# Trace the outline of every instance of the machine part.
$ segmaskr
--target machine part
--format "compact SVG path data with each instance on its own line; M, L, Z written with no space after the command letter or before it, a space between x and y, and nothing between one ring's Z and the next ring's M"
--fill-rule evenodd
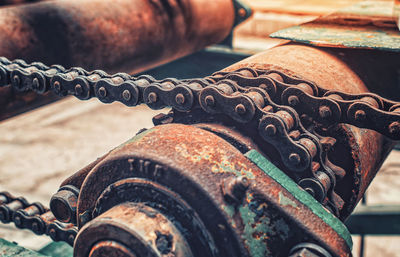
M85 244L83 235L75 254L93 253L94 256L117 249L121 255L133 256L136 247L126 243L124 237L109 238L106 230L96 230L103 214L112 219L114 211L119 214L122 209L116 207L129 202L135 204L122 207L134 216L139 213L137 204L141 203L155 210L156 216L171 223L168 231L179 230L176 235L184 238L182 249L187 245L194 256L199 253L206 255L249 256L277 255L301 242L315 243L335 256L347 256L351 247L351 239L345 227L333 214L344 220L372 179L381 160L363 159L362 147L367 147L371 154L382 156L392 145L383 145L383 137L372 131L364 131L350 126L326 127L341 122L372 128L395 138L400 136L392 124L398 121L397 103L372 94L354 95L367 90L360 78L334 56L315 48L289 45L270 50L268 54L252 57L234 66L205 78L179 80L171 78L160 80L144 75L135 77L122 73L110 75L102 71L88 72L81 68L66 69L61 66L46 66L40 63L28 64L21 60L11 61L1 57L2 87L10 83L18 90L33 90L41 94L51 90L61 95L74 95L83 100L95 97L106 103L117 100L131 107L143 103L156 110L168 106L173 108L173 113L154 119L162 125L144 131L124 145L117 148L63 183L64 188L53 198L62 204L60 209L71 210L62 220L73 221L75 202L78 194L76 222L83 234L95 234L100 245ZM54 221L48 225L49 235L55 240L71 241L67 231L75 226ZM380 126L353 122L348 114L353 106L355 112L380 113L372 117ZM346 90L351 94L334 92L338 97L327 98L336 83L349 83L357 86ZM277 152L280 159L279 163L287 175L273 165L257 151L251 148L254 144L272 160ZM152 236L128 232L138 243L146 238L156 239L154 226L149 226ZM332 137L332 130L344 134L339 145ZM377 144L377 149L361 144L366 134L370 143ZM151 248L137 248L159 254L156 240ZM200 123L199 127L171 124L173 122ZM115 235L128 231L121 220ZM327 157L338 150L341 155L331 162ZM337 119L328 124L320 121L336 115ZM225 125L229 124L231 128L213 127L216 121ZM3 203L1 208L18 209L7 203ZM388 123L379 117L384 115L392 120ZM341 113L337 116L332 106L336 106ZM63 190L73 185L77 188L72 191ZM306 108L297 107L305 99ZM287 232L289 227L295 231L291 236ZM303 60L307 65L297 67ZM233 127L239 132L230 133ZM250 137L256 144L248 142ZM314 117L316 109L319 118ZM341 75L335 74L340 69ZM299 184L306 190L301 190Z
M293 248L292 249L290 253L290 257L331 257L331 255L326 250L319 246L315 244L307 243L302 243L297 245Z
M354 191L336 192L336 180L347 176L344 170L327 159L328 150L336 143L331 139L310 133L302 124L296 111L287 105L296 108L300 114L306 114L315 121L324 124L346 123L375 130L393 138L400 138L398 122L400 114L396 110L397 103L372 94L362 94L354 95L326 90L334 87L321 87L309 81L289 76L284 68L280 70L268 70L272 65L260 65L264 69L241 68L231 72L218 72L205 79L180 80L172 79L157 80L145 75L134 77L121 73L109 75L101 71L88 72L80 68L65 69L61 66L48 67L39 63L27 64L20 60L12 62L2 57L3 79L3 86L10 82L19 90L30 89L40 93L46 92L51 89L59 95L71 94L83 100L96 96L105 103L119 101L129 106L145 103L154 110L169 106L177 112L188 112L199 108L212 115L227 115L237 124L253 124L253 135L258 134L267 144L264 149L269 156L269 145L273 145L282 160L281 165L287 169L288 174L302 185L322 203L339 216L344 206L343 198L355 198ZM353 73L347 68L349 72L343 76L351 84L357 82L363 92L367 90L360 80L355 78ZM349 173L347 177L347 183L359 180L357 173ZM358 196L362 195L371 178L361 181L361 192ZM323 53L311 48L304 48L317 58ZM353 113L363 112L368 119L360 120ZM330 61L339 68L346 67L338 60ZM284 47L278 49L278 56L283 60ZM342 218L346 217L354 206L352 203L345 212ZM285 68L296 63L293 59ZM324 85L328 81L319 81ZM252 130L246 127L246 133ZM356 198L349 202L356 203ZM294 52L299 56L300 51ZM349 165L348 161L342 165ZM302 105L297 104L302 100Z
M180 244L189 246L193 256L287 256L288 252L293 246L306 240L311 240L331 252L333 256L346 256L351 246L351 238L343 224L308 194L302 190L287 176L256 151L252 150L244 155L232 145L215 134L193 126L177 124L167 124L148 129L114 150L89 173L80 190L78 206L79 223L81 228L75 243L75 256L82 256L99 248L111 247L103 238L115 242L115 247L124 246L125 252L143 256L134 249L142 250L142 246L130 246L128 242L138 242L144 238L141 225L130 225L125 222L136 223L134 216L139 215L136 211L146 205L147 219L168 219L169 229L175 228L180 231L172 234L174 238L182 236L183 240ZM148 230L150 234L152 250L146 249L149 253L155 250L157 234L150 220ZM102 242L100 246L93 244L95 241ZM227 194L236 199L231 201ZM157 147L152 144L156 139ZM161 252L154 251L156 256Z
M120 0L111 2L101 2L94 0L87 0L77 2L59 1L43 2L27 5L9 7L0 10L0 50L0 55L13 59L20 58L30 61L39 60L49 64L54 63L59 63L65 66L78 65L90 69L102 68L108 71L114 71L139 72L194 52L212 44L218 43L228 36L234 26L250 16L251 10L238 0L223 0L210 2L203 0L168 1ZM0 89L0 120L4 119L51 102L60 99L52 94L40 96L30 93L21 93L11 89ZM224 15L220 15L220 10L224 10ZM9 2L23 2L21 1L5 1Z
M185 241L183 234L178 229L167 217L157 210L151 207L141 203L123 203L110 209L82 228L75 244L75 249L74 256L78 257L95 256L166 256L189 257L193 256L189 247ZM91 249L86 248L88 245L92 245ZM110 240L115 238L119 241Z
M400 52L400 32L396 25L396 20L393 13L393 1L362 1L355 5L307 23L285 29L272 33L270 36L274 38L280 38L313 45L326 47L345 48L352 48L373 49L396 52Z
M48 64L57 63L66 66L76 65L91 69L101 68L110 71L138 72L183 56L223 40L231 32L235 18L234 8L232 0L222 0L210 2L205 0L169 1L123 0L108 2L92 0L82 1L46 1L24 6L18 6L0 9L1 55L12 59L23 58L28 61L41 61ZM224 15L219 14L224 9Z
M17 228L24 229L28 229L38 235L42 235L45 234L49 236L55 241L62 241L66 242L72 246L74 242L78 229L71 223L64 223L57 221L51 211L50 211L40 203L29 203L22 197L17 198L6 192L0 192L0 222L7 223L13 222Z
M371 76L371 70L380 65L374 60L370 60L364 65L370 65L370 69L354 71L348 63L338 57L342 55L342 50L324 49L294 44L290 44L271 49L235 64L224 70L227 72L250 66L255 69L274 69L294 76L298 76L313 82L318 86L318 94L303 91L299 94L281 94L287 96L281 101L294 107L303 118L313 117L320 121L323 119L319 115L319 107L332 103L332 112L334 117L334 110L341 110L338 122L347 122L343 119L348 114L347 110L339 108L341 100L335 97L323 97L326 90L333 90L348 93L343 95L353 94L354 96L364 94L368 92L365 82L369 85L367 78ZM332 126L328 131L322 131L325 135L335 137L338 142L330 149L329 156L331 161L345 170L346 174L342 179L338 180L335 189L345 203L340 215L343 220L349 215L363 195L365 191L388 154L393 147L393 143L381 135L375 132L346 125ZM318 100L318 106L306 101L313 98ZM352 63L363 61L367 59L352 59ZM296 87L292 87L287 90L296 91ZM309 96L301 102L301 96ZM376 121L369 120L371 126ZM358 126L359 122L349 123ZM363 55L354 55L351 57L360 57ZM370 106L369 102L361 105ZM313 111L307 107L314 106ZM393 122L399 121L397 117ZM300 105L294 105L297 101ZM305 111L305 117L301 110ZM327 124L338 124L335 122ZM397 68L393 65L392 69ZM375 115L380 116L377 112Z
M36 63L29 65L20 60L12 62L3 57L3 82L5 86L10 81L20 91L30 89L40 93L46 92L51 89L58 95L72 94L83 100L96 96L103 102L108 103L115 101L119 101L129 106L134 106L143 102L153 109L159 109L169 105L178 111L185 112L201 108L208 113L228 115L235 122L246 124L254 120L252 127L253 134L259 134L266 143L273 145L278 152L284 166L289 170L298 173L291 175L297 180L306 177L314 177L319 181L319 177L314 174L313 167L327 173L330 181L325 185L329 185L320 197L320 201L330 205L331 209L337 214L342 205L335 203L332 199L341 199L333 192L336 178L335 173L345 173L339 167L325 164L326 154L319 140L324 138L313 135L303 127L296 112L289 107L277 104L270 99L280 101L279 95L292 84L301 84L306 90L317 89L312 83L289 76L280 72L246 69L242 69L230 74L217 73L205 79L179 80L169 78L159 81L150 76L144 75L133 77L123 73L109 75L101 71L88 72L80 68L65 69L61 66L54 66L48 67L42 64ZM276 133L270 135L266 129L268 126L276 128ZM289 135L293 132L299 133L299 137L293 138ZM265 106L273 109L264 109ZM278 75L280 79L273 78ZM240 92L244 95L236 94Z
M66 223L76 223L76 207L78 199L79 193L79 189L71 185L67 185L60 188L56 194L51 197L50 204L50 208L55 217L60 221Z

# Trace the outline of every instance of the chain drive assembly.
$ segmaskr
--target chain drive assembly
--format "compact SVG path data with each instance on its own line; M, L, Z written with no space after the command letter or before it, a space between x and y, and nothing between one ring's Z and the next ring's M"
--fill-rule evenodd
M24 197L15 197L7 192L0 192L0 221L3 223L8 223L13 222L17 228L24 229L28 229L39 235L47 234L54 241L64 241L72 246L78 231L77 227L71 223L63 223L58 221L50 210L40 203L37 202L33 203L29 203Z
M153 109L172 108L175 112L184 113L200 110L211 115L224 115L234 123L245 125L247 131L254 131L267 143L271 145L278 151L285 169L291 172L290 176L301 186L336 215L343 206L343 200L334 192L336 181L345 175L345 171L328 160L327 153L335 143L335 138L321 136L314 130L303 126L303 120L308 119L325 127L341 123L374 130L396 140L400 140L400 103L388 100L374 94L362 94L354 95L323 89L311 82L291 76L275 70L263 70L248 68L243 68L230 72L218 72L206 78L180 80L172 78L157 80L147 74L135 77L125 73L119 73L111 75L99 70L89 72L81 68L76 67L68 69L58 65L48 66L38 62L28 64L22 60L10 61L6 58L0 57L0 87L11 85L18 91L32 90L40 94L50 91L60 96L73 95L79 99L86 100L95 97L104 103L119 102L127 106L145 104ZM6 223L13 220L17 227L32 229L37 234L46 233L53 237L70 243L77 230L71 223L66 225L55 220L51 213L40 204L27 204L23 198L13 198L4 193L0 195L0 210L1 220ZM35 224L43 224L39 230Z

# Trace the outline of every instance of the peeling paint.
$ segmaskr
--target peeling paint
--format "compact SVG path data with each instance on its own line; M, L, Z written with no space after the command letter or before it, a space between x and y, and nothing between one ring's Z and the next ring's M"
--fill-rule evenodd
M254 179L255 177L251 169L246 169L245 167L241 167L237 168L235 164L225 154L219 153L217 149L210 147L206 145L201 148L197 149L195 154L189 154L188 150L188 146L184 144L177 144L174 149L184 157L195 163L206 160L212 163L211 170L214 173L231 173L237 176L245 176L250 179Z
M352 6L335 13L315 20L311 22L288 28L278 31L270 35L272 37L285 39L308 44L326 47L357 48L386 50L387 51L400 52L400 33L395 23L393 15L393 3L389 1L367 1Z
M298 207L296 203L287 197L280 191L279 194L279 203L283 206L291 206L295 208L297 208Z

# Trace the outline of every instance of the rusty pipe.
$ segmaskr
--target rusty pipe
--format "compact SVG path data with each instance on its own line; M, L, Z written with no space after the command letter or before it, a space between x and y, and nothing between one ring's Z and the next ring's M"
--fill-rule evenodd
M119 0L111 1L89 0L80 1L51 1L0 9L0 54L10 59L22 58L28 62L41 61L47 64L60 64L67 67L74 66L80 66L87 69L101 69L111 72L115 71L138 72L183 56L223 40L229 33L233 26L235 16L232 0L209 1L205 0L173 0L169 1L153 0Z
M36 2L41 1L45 1L43 0L3 0L1 1L0 2L0 7L3 6L16 5L23 4L27 4Z
M373 69L374 65L378 67L380 63L371 61L365 65L366 59L361 55L355 55L346 50L338 49L327 49L295 44L289 44L276 47L243 60L225 69L228 72L243 67L249 67L263 69L275 69L311 81L328 90L336 90L354 94L369 92L366 81L376 74L359 69L356 73L352 64L358 62ZM332 135L339 141L329 155L332 161L345 169L347 173L343 180L339 181L336 187L340 196L344 199L345 205L341 212L341 219L346 218L352 211L363 195L389 153L393 147L393 143L380 134L370 130L362 129L349 125L338 125ZM352 58L343 58L350 54Z
M114 1L85 0L81 1L51 1L0 9L0 55L12 59L20 58L28 62L41 61L49 65L54 64L60 64L66 67L75 66L81 66L89 70L96 69L101 69L111 72L123 71L132 73L141 71L186 55L222 40L231 32L235 18L234 9L232 0L209 1L205 0L173 0L169 1L153 0L118 0ZM32 93L19 93L10 88L0 88L0 120L4 119L55 100L54 95L38 96Z

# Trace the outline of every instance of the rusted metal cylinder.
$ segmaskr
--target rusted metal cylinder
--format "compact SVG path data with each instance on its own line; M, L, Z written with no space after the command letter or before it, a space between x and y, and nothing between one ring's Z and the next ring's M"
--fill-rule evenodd
M123 71L132 73L141 71L186 55L222 40L231 32L235 18L234 9L232 0L209 1L205 0L173 0L169 1L125 0L108 1L90 0L80 1L51 1L0 9L0 55L12 59L20 58L28 62L41 61L49 65L60 64L66 67L81 66L89 70L100 69L110 72L119 72ZM17 92L11 88L0 88L0 120L4 119L53 101L57 99L53 94L42 96L32 93L23 93Z
M243 67L250 67L262 69L275 69L313 82L323 88L330 90L336 90L354 94L363 93L369 91L364 81L369 75L357 73L347 63L343 61L344 50L339 49L333 50L295 44L290 44L276 47L248 58L225 69L226 71L230 71ZM336 189L341 197L345 200L345 205L341 213L342 219L348 216L360 200L390 151L393 147L393 143L380 134L370 130L362 129L348 125L338 125L331 136L335 137L338 141L333 149L329 154L331 161L346 169L346 176L337 184ZM381 64L370 62L371 67L376 66ZM357 60L352 60L353 64Z
M349 256L351 245L351 237L342 223L319 204L308 204L315 202L311 195L304 193L298 186L257 151L253 149L244 154L232 144L232 140L247 144L254 145L249 139L237 136L238 132L220 125L206 124L195 126L179 124L165 124L144 131L112 151L94 167L86 177L81 187L78 202L78 224L80 228L74 247L74 256L95 256L106 253L110 256L163 256L173 249L177 256L228 256L288 256L290 249L304 242L312 241L336 257ZM305 198L295 196L302 193ZM229 139L221 134L230 135ZM325 220L323 215L331 217Z
M74 257L94 256L125 256L129 257L144 256L156 256L169 255L179 257L189 257L193 256L189 247L184 237L181 233L170 220L157 210L143 204L127 203L123 203L112 208L82 229L79 233L78 239L75 244ZM87 249L87 245L93 245L92 249ZM120 242L109 240L114 238Z
M36 61L41 61L47 64L60 64L67 67L74 66L81 66L87 69L96 69L100 68L107 71L139 72L156 65L164 63L183 56L222 40L229 34L233 26L235 16L232 0L209 1L205 0L173 0L169 1L125 0L106 1L94 0L84 0L80 1L51 1L0 9L0 55L10 59L21 58L29 62Z
M26 4L42 1L45 1L43 0L3 0L1 1L0 2L0 7L3 6L13 5Z

